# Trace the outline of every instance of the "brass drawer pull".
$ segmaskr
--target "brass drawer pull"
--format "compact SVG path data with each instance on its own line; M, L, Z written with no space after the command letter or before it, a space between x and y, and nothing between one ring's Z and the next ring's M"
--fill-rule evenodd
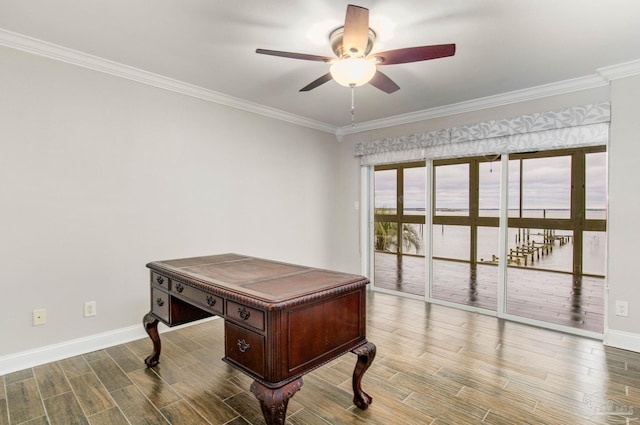
M242 320L248 320L250 316L250 312L248 311L244 308L238 308L238 313Z
M207 304L211 307L215 306L215 305L217 301L213 296L209 295L206 298L206 300Z
M165 303L165 301L161 298L157 298L156 302L159 307L162 307Z
M164 279L163 277L158 275L156 278L156 282L160 285L162 285L164 283Z
M242 353L245 353L249 351L250 349L250 344L248 343L243 339L244 340L238 340L237 344L239 349Z
M183 285L180 283L176 283L176 290L178 293L182 293L184 289Z

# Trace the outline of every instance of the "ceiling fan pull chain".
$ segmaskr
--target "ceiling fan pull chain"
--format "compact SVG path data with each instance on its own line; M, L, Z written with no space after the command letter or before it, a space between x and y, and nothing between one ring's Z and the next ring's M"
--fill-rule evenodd
M351 83L351 122L353 128L355 125L355 85Z

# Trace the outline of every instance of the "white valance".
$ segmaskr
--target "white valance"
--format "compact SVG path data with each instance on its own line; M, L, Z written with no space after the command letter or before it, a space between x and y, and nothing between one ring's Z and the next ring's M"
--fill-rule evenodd
M562 109L505 119L490 121L445 129L371 141L356 144L355 155L360 156L362 165L372 165L413 161L425 159L434 159L455 158L480 155L488 155L602 145L607 143L610 117L610 105L609 102Z

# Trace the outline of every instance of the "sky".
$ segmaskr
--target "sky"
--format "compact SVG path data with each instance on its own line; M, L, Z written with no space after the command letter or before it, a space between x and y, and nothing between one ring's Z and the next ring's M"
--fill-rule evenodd
M523 209L569 209L571 184L570 174L571 156L535 158L523 160ZM455 164L436 167L436 209L468 209L468 164ZM586 199L588 209L606 209L606 152L587 154ZM480 163L480 209L498 209L499 205L501 163L499 159L493 163ZM425 176L424 167L405 169L405 196L404 200L406 208L423 208L425 200ZM396 170L385 170L375 172L375 208L396 208ZM509 190L510 208L518 208L519 176L519 161L511 160L509 169Z

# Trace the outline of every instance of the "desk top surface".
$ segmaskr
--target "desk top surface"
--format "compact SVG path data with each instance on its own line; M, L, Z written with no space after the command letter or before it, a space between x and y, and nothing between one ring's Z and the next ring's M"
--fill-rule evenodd
M285 263L235 254L222 254L209 256L151 262L146 266L154 271L181 277L199 284L237 293L272 303L276 303L327 291L350 284L365 286L370 281L363 276Z

